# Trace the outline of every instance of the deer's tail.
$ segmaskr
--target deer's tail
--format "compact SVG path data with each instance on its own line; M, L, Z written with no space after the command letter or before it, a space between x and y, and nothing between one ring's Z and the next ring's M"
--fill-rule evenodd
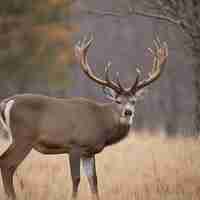
M10 126L10 111L14 103L14 100L12 99L5 99L7 100L3 100L0 104L0 136L1 136L6 139L11 139L12 141L12 134Z

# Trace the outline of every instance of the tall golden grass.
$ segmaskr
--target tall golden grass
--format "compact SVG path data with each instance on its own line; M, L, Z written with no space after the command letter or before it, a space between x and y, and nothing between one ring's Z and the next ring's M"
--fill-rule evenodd
M181 137L174 139L169 139L157 136L148 136L145 134L140 135L139 132L136 136L132 134L125 140L119 144L105 149L103 153L97 155L97 172L99 180L99 187L101 199L108 200L171 200L200 200L200 139L186 138ZM67 155L52 156L42 155L33 151L19 167L15 176L15 187L17 191L17 195L20 200L45 200L43 199L53 200L70 199L71 185L70 174ZM90 194L86 178L83 176L80 186L79 199L90 199ZM0 181L0 199L5 199L4 193L1 180ZM3 149L3 142L1 146Z

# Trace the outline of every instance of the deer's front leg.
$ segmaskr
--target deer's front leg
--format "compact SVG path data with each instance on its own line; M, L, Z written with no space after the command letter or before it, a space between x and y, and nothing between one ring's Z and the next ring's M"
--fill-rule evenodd
M90 188L92 194L92 198L95 200L99 200L98 187L97 179L96 168L95 161L95 157L93 156L94 157L82 158L82 160L83 168L88 180Z
M80 181L80 155L77 153L70 153L69 156L70 167L72 180L73 189L72 190L72 199L75 200L77 197L78 189Z

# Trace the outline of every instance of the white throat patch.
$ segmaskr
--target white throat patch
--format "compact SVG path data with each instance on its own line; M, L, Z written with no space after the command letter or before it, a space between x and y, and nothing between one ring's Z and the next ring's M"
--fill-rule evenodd
M134 116L134 114L132 114L129 119L128 124L131 125L132 125Z

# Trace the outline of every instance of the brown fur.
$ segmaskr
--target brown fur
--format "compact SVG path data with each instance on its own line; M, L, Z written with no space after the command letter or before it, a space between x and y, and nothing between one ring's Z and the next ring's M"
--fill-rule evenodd
M10 117L12 136L13 142L5 153L0 158L0 165L4 186L7 194L15 200L15 194L12 181L13 174L18 166L33 148L38 151L45 154L55 154L68 153L73 155L74 152L78 152L79 157L92 157L103 150L105 146L111 145L118 142L122 139L127 136L129 129L128 123L120 123L120 111L115 103L103 104L83 98L70 98L66 99L50 97L42 95L26 94L13 96L5 101L6 103L11 99L15 101L12 108L11 107ZM1 109L5 109L5 105Z

